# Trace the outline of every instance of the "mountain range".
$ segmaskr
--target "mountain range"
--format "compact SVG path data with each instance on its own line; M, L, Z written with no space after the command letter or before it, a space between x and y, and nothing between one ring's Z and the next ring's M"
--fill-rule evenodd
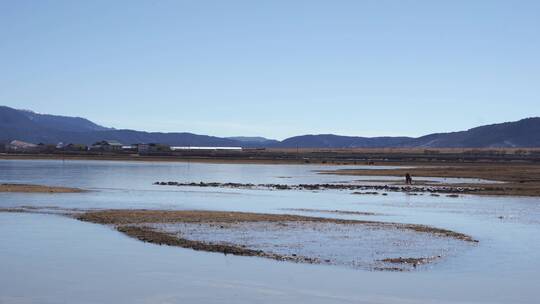
M85 118L40 114L27 110L20 110L0 105L0 142L8 142L15 139L34 143L77 143L89 145L100 140L116 140L125 144L140 143L160 143L177 146L230 146L253 147L287 148L361 148L410 147L440 148L465 147L475 148L496 147L540 147L540 117L528 118L517 121L481 126L464 131L445 133L437 133L415 138L411 137L366 137L344 136L331 134L305 135L291 137L281 141L259 137L217 137L183 132L177 133L148 132L132 130L110 128L99 125Z

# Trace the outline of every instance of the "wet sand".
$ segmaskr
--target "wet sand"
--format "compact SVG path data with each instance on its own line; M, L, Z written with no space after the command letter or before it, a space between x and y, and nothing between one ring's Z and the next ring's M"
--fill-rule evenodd
M76 193L83 192L86 191L81 189L75 188L66 187L46 186L42 185L20 184L0 184L0 192L9 192L32 193Z

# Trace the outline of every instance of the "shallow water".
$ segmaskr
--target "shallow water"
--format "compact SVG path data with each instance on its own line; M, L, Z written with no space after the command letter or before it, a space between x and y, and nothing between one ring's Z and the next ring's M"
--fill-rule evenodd
M178 303L182 302L281 303L446 303L537 303L537 288L540 284L540 200L535 198L461 196L457 198L422 196L408 196L401 193L390 193L386 196L352 196L349 191L283 191L152 186L154 181L167 180L190 182L304 183L348 182L364 178L316 174L319 169L329 170L332 166L298 165L278 165L73 161L37 161L0 161L0 182L71 186L94 190L86 193L47 194L0 193L0 207L29 206L57 206L69 208L131 208L227 210L315 215L299 211L282 211L286 208L363 211L381 214L376 216L349 215L322 213L318 216L425 224L469 234L481 242L474 248L458 252L421 270L408 273L376 272L330 266L287 263L251 257L238 257L146 244L126 237L106 227L49 215L15 214L0 214L0 303Z

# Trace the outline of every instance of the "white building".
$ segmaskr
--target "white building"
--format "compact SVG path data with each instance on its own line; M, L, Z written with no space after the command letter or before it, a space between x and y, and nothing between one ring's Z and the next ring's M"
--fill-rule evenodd
M192 146L174 146L170 148L172 151L187 150L206 150L210 151L225 150L242 150L242 147L210 147Z
M39 149L38 145L21 141L17 140L13 140L8 144L6 146L6 150L9 152L33 152L38 150Z

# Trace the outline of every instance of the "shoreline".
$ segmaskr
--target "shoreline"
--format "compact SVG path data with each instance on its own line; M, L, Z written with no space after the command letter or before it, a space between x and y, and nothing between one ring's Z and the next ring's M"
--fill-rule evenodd
M122 155L98 155L94 156L88 155L66 155L66 156L46 154L40 155L34 155L30 154L26 155L22 154L0 154L0 160L63 160L67 161L76 160L103 161L122 161L145 162L195 163L235 164L261 164L270 165L274 164L285 165L354 165L352 164L334 163L313 161L308 163L302 160L294 159L261 159L239 158L213 157L198 158L188 157L154 156ZM390 166L393 164L387 164Z
M446 187L460 188L473 187L479 188L472 194L483 195L512 196L540 197L540 164L495 164L487 163L485 164L451 164L419 166L411 168L395 168L382 170L366 169L343 169L320 171L319 173L323 174L357 176L387 176L402 177L406 174L413 175L413 181L415 176L424 177L449 178L471 178L497 182L495 183L484 183L440 184Z
M320 151L316 149L296 152L291 150L273 150L269 149L262 152L245 152L229 153L210 151L172 155L149 155L129 154L116 154L110 153L96 154L24 154L0 153L0 160L83 160L106 161L171 162L237 164L270 164L339 165L396 166L426 166L449 165L482 165L489 164L498 165L519 164L540 165L540 158L528 158L498 157L485 155L455 154L449 156L445 154L435 155L425 154L421 151L413 154L402 152L383 151L379 152L368 150L338 150Z

